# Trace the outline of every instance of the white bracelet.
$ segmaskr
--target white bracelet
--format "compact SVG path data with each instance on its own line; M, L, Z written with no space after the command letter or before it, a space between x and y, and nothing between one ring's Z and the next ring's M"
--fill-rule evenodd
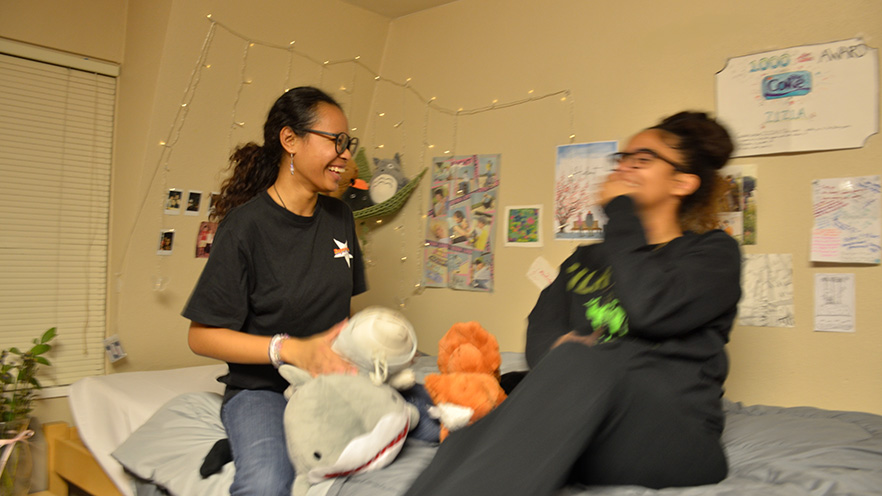
M286 334L275 334L272 338L269 344L268 353L270 361L275 368L279 368L284 363L281 358L281 349L283 341L290 337Z

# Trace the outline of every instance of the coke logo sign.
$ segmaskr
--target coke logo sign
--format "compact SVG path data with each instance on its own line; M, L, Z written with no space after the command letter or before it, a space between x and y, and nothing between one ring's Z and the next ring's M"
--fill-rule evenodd
M805 95L811 92L811 73L807 71L796 71L794 72L772 75L764 77L762 81L762 89L763 97L768 100L773 99Z

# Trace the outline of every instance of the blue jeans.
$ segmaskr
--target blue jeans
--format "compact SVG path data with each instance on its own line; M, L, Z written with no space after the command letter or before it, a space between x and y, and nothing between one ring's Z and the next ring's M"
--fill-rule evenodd
M235 477L230 489L230 496L246 495L253 496L289 496L295 473L287 452L283 422L284 412L287 402L282 394L263 390L243 390L238 393L223 406L221 417L229 438L235 467Z

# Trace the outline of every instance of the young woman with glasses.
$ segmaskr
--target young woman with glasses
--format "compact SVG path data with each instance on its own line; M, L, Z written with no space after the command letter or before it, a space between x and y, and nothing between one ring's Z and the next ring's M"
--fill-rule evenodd
M736 241L715 227L720 188L717 172L727 161L734 147L726 130L704 113L683 111L632 137L623 151L612 157L615 168L602 189L601 202L609 219L603 243L579 247L561 266L558 278L542 292L528 319L526 357L531 369L503 404L473 425L450 435L407 494L424 496L462 494L549 495L568 482L589 485L640 485L652 488L712 484L725 478L728 466L720 441L724 420L720 402L729 365L725 350L740 295L740 251Z
M289 495L294 472L286 451L283 423L285 381L275 369L282 363L291 363L314 374L351 372L353 367L332 351L330 346L349 315L351 297L366 290L363 263L351 210L338 199L322 194L336 190L341 174L357 148L357 139L348 136L348 122L339 105L329 96L316 88L300 87L287 91L272 106L264 126L263 146L251 142L236 149L231 156L232 175L223 184L213 217L220 221L209 258L182 315L191 320L188 341L193 352L228 362L230 372L219 379L226 387L221 414L228 436L236 471L230 494Z

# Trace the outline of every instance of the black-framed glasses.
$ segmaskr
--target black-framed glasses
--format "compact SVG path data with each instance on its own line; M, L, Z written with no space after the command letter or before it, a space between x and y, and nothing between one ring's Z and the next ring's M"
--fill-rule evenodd
M307 132L319 135L335 141L335 150L338 155L342 155L347 148L354 158L359 142L358 138L352 137L345 132L337 133L333 133L312 129L306 129Z
M653 150L644 148L631 152L618 152L611 154L608 158L612 166L615 167L624 164L634 168L641 169L650 167L655 160L660 160L672 165L677 172L688 174L692 174L684 166L668 159L658 154Z

